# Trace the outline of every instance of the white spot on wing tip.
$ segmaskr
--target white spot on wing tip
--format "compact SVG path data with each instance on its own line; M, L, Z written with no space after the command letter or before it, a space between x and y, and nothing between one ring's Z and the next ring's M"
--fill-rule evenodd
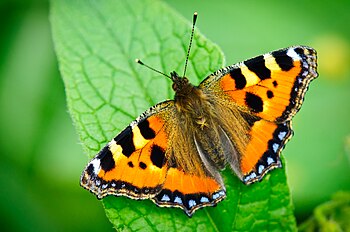
M292 60L301 60L301 57L295 52L295 48L289 48L287 52L287 55L291 57L292 58L294 59Z
M201 197L200 202L203 203L208 203L209 201L210 200L206 197Z
M98 159L93 159L91 162L92 166L93 164L93 168L94 170L93 171L95 175L99 175L98 174L100 170L100 160Z
M96 180L95 182L96 186L99 186L101 184L100 180Z

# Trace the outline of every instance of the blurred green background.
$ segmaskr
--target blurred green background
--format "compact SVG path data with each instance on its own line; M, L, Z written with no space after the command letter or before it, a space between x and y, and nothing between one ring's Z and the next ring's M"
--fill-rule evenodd
M82 150L67 111L63 84L60 78L51 40L49 20L49 2L41 0L20 1L16 0L1 0L0 5L1 18L0 55L0 146L1 150L0 173L0 217L3 231L113 231L112 227L105 216L101 203L91 194L79 187L79 177L88 160ZM299 44L313 46L319 53L319 78L312 83L303 107L294 120L295 137L288 143L283 154L286 158L288 177L298 222L302 222L311 214L314 207L330 198L332 194L340 190L350 190L350 27L349 1L295 1L291 2L271 1L189 1L182 0L167 2L182 15L190 20L194 11L198 11L199 15L197 26L202 33L221 47L226 56L227 65L279 48Z

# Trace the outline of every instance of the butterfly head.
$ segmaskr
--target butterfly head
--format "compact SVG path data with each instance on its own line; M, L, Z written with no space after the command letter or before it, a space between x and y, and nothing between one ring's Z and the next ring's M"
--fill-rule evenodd
M193 86L186 77L182 77L178 75L175 71L174 71L170 73L172 82L173 80L172 88L176 93L183 92L186 94L189 91L193 88Z
M189 82L188 78L184 76L179 76L175 71L170 73L170 79L173 81L172 88L175 92L174 100L177 108L179 112L187 112L186 116L190 115L194 115L197 117L200 113L201 110L205 104L206 97L202 90Z

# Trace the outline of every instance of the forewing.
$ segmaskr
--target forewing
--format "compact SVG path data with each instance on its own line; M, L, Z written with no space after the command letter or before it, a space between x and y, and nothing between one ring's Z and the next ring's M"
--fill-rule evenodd
M111 141L91 160L82 174L80 185L89 190L99 198L103 198L107 195L123 195L131 198L142 199L153 197L160 192L165 181L168 168L165 154L168 142L168 137L165 131L163 115L173 106L172 100L158 104L144 113Z
M269 121L282 122L290 120L297 112L301 106L309 84L318 75L316 71L317 64L316 51L311 48L303 46L295 46L265 54L225 68L218 71L211 75L200 84L200 88L205 88L213 92L222 91L242 110L250 113Z

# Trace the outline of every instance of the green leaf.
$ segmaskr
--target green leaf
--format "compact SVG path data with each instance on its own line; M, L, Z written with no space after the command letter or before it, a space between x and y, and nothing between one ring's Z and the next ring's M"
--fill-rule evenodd
M105 144L142 112L158 102L174 96L168 79L142 67L134 62L134 58L140 58L146 63L167 73L174 70L182 72L186 55L190 32L190 23L162 2L149 0L115 1L79 1L62 0L51 2L51 21L55 46L61 72L65 85L69 110L83 145L89 157L93 157ZM106 197L103 201L107 216L116 229L130 231L140 230L145 231L195 231L244 231L248 230L261 231L295 231L296 226L284 169L279 169L266 176L262 182L246 187L228 170L223 172L228 197L216 207L207 207L196 212L190 220L179 208L159 208L149 200L137 201L122 197ZM207 39L196 30L187 75L192 82L197 84L208 75L224 66L224 56L218 47Z

